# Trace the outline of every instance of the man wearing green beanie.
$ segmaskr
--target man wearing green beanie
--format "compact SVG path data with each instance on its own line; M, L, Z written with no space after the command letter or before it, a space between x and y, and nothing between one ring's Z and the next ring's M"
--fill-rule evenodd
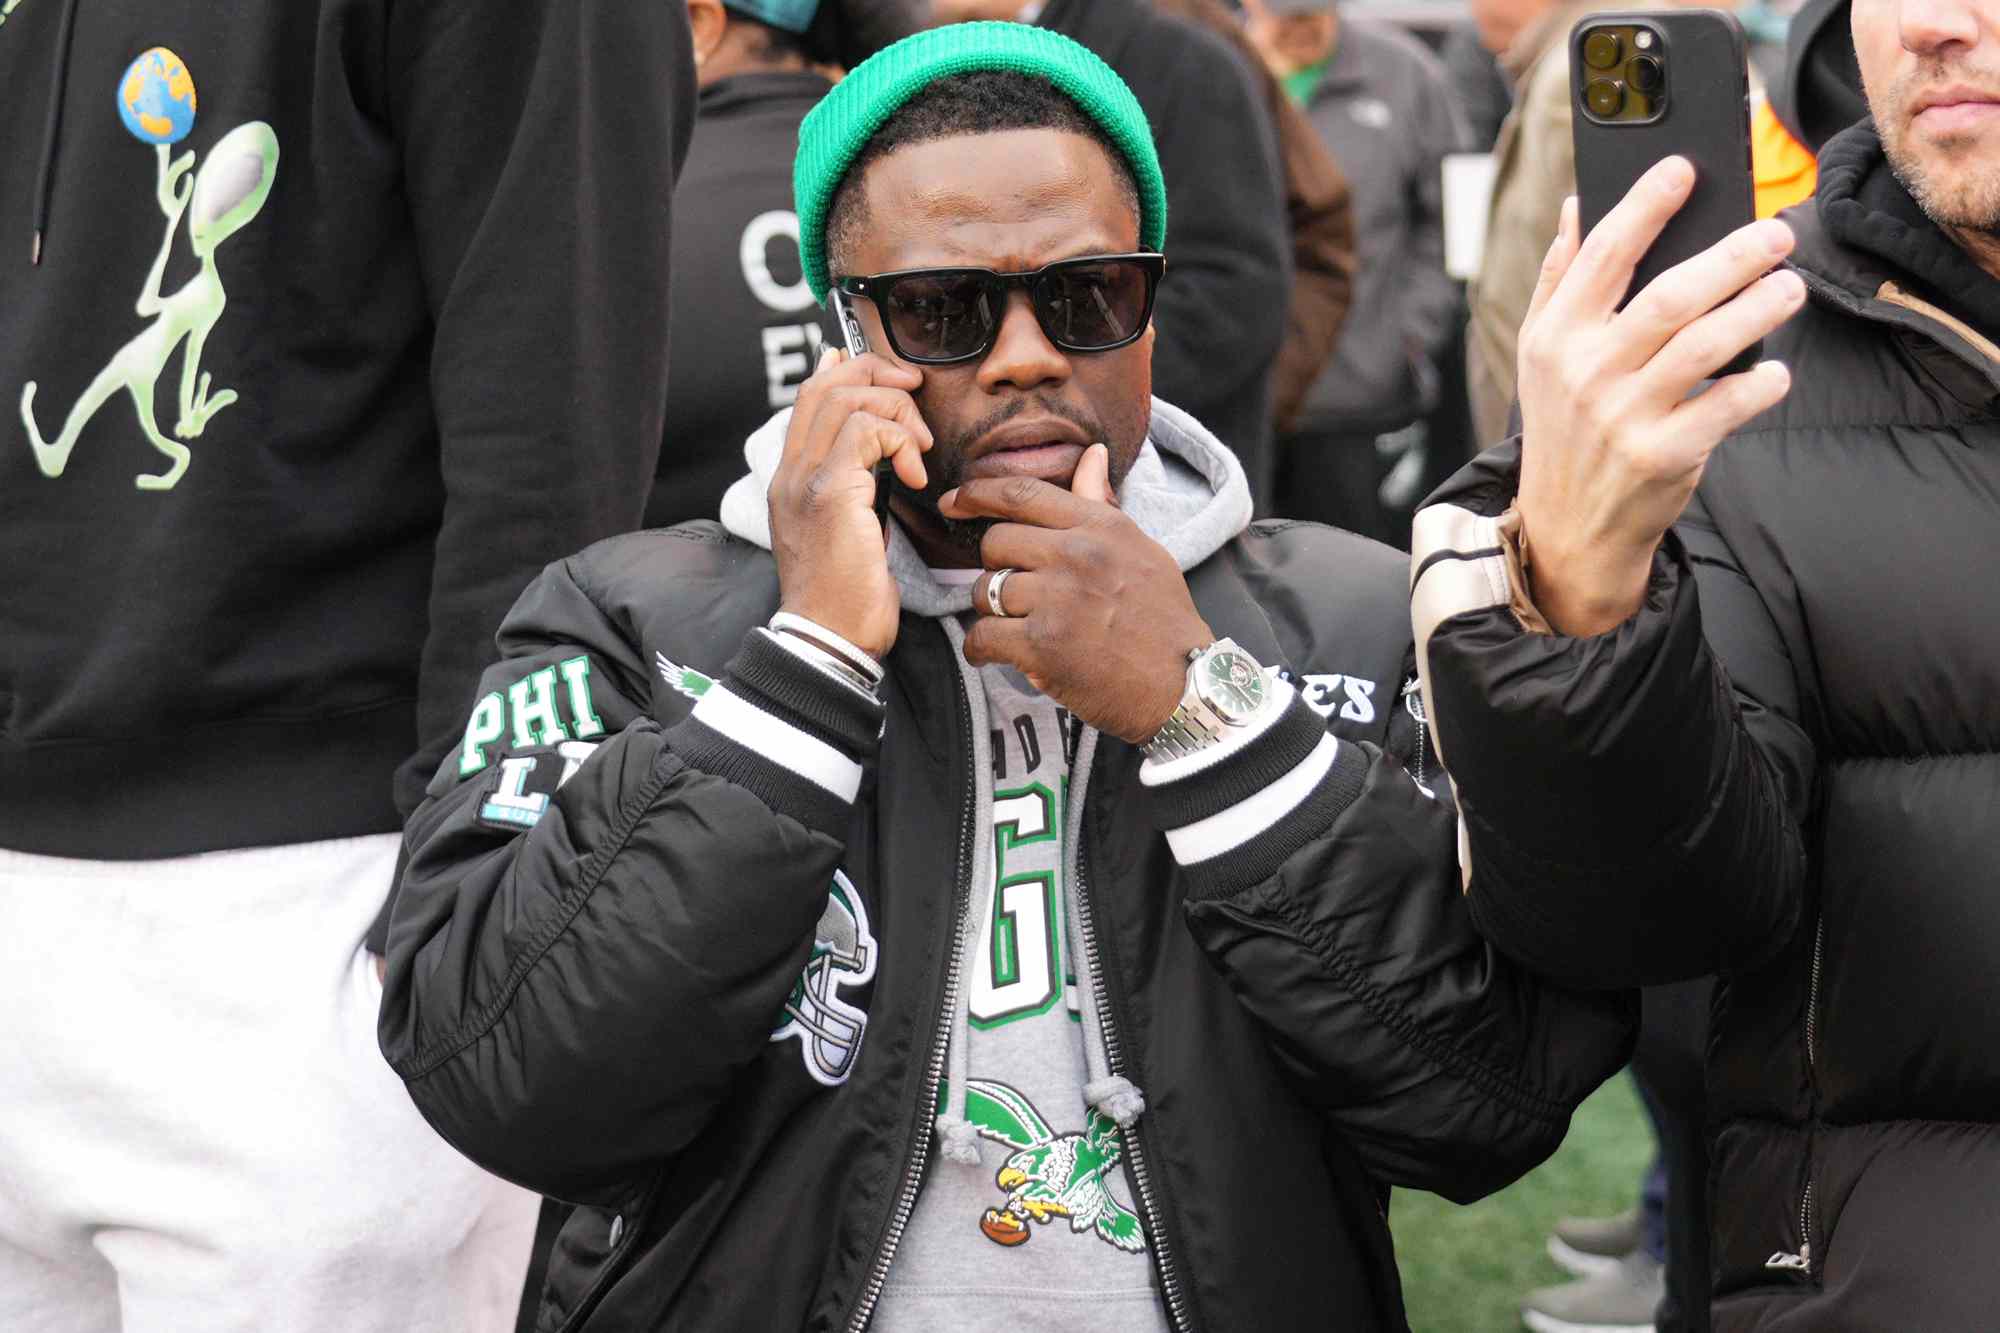
M1203 26L1143 0L934 0L933 13L938 22L1004 18L1072 37L1105 61L1129 87L1151 123L1176 222L1175 279L1160 292L1153 362L1165 399L1197 416L1244 465L1258 516L1293 515L1275 494L1274 408L1285 349L1305 340L1290 325L1295 268L1278 135L1261 93L1255 61ZM1313 369L1327 360L1323 348Z
M794 179L806 281L849 311L858 354L828 353L791 407L753 435L721 520L620 537L550 567L515 606L463 736L409 827L380 1038L422 1112L461 1151L499 1173L576 1204L549 1265L543 1329L1397 1329L1406 1325L1383 1207L1392 1184L1476 1198L1552 1152L1576 1103L1623 1062L1632 1026L1626 1000L1553 992L1490 951L1470 927L1459 888L1455 815L1415 701L1403 557L1352 535L1308 524L1253 525L1241 466L1198 421L1151 395L1151 312L1169 220L1147 121L1105 64L1066 38L1015 24L968 24L911 37L855 68L802 125Z

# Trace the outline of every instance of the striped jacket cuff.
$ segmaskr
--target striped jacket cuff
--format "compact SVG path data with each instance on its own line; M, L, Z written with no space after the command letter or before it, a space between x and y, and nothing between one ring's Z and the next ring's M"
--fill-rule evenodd
M1143 764L1140 775L1150 815L1186 874L1189 899L1221 896L1269 878L1294 854L1322 832L1362 791L1368 760L1360 746L1340 743L1288 684L1274 680L1277 694L1264 722L1213 747L1179 759Z
M877 750L885 706L807 661L788 652L761 631L753 630L721 679L708 689L687 719L667 732L675 753L691 767L747 788L771 807L837 839L846 835L850 810L860 786L864 761Z

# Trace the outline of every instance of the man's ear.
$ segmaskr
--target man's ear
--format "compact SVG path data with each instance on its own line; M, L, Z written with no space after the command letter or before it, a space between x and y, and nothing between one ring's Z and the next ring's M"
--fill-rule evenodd
M721 45L728 26L728 18L720 0L686 0L693 40L694 62L699 69Z

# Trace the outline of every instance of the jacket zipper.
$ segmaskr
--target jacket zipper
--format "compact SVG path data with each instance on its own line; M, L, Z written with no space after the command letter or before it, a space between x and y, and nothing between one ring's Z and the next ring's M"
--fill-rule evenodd
M934 1132L931 1123L943 1075L959 982L958 972L969 917L970 883L978 778L969 765L959 824L961 833L956 874L956 915L946 974L944 1000L938 1009L917 1114L918 1131L882 1246L869 1273L861 1298L846 1326L850 1333L862 1333L872 1318L894 1256L914 1208L920 1189ZM957 674L961 737L970 737L972 722L963 676Z
M1805 1031L1806 1049L1809 1071L1816 1071L1816 1031L1817 1009L1821 984L1823 953L1824 919L1822 915L1816 920L1814 948L1810 967L1808 1007L1805 1017Z
M1426 786L1425 753L1427 738L1427 719L1420 691L1420 679L1413 676L1405 684L1402 691L1405 708L1417 725L1414 777L1419 786Z
M1128 1129L1122 1135L1137 1200L1151 1244L1172 1328L1182 1333L1192 1328L1187 1311L1187 1296L1174 1262L1171 1246L1156 1209L1151 1178L1141 1141L1146 1133L1144 1117ZM1113 1018L1102 968L1087 965L1097 954L1094 906L1088 892L1083 837L1078 838L1075 891L1079 894L1084 957L1078 969L1089 974L1103 1037L1108 1068L1115 1075L1124 1075L1125 1065L1116 1023ZM1082 800L1087 789L1088 773L1084 784L1075 794L1075 799Z
M1806 1181L1800 1205L1800 1248L1796 1254L1781 1251L1773 1254L1765 1265L1766 1269L1799 1271L1811 1275L1811 1256L1810 1231L1814 1192L1809 1150ZM1816 1071L1817 1010L1820 992L1823 962L1824 920L1823 915L1816 920L1814 945L1809 976L1808 1006L1805 1017L1805 1043L1809 1074Z

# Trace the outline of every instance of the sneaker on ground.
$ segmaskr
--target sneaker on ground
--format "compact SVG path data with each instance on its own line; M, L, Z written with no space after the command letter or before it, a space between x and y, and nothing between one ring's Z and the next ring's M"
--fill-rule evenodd
M1551 1259L1566 1271L1580 1277L1615 1270L1619 1260L1639 1247L1641 1226L1640 1209L1634 1207L1614 1216L1597 1218L1564 1217L1557 1222L1546 1246Z
M1664 1266L1637 1249L1618 1261L1613 1270L1531 1292L1522 1305L1522 1323L1534 1333L1652 1333L1654 1311L1664 1293Z

